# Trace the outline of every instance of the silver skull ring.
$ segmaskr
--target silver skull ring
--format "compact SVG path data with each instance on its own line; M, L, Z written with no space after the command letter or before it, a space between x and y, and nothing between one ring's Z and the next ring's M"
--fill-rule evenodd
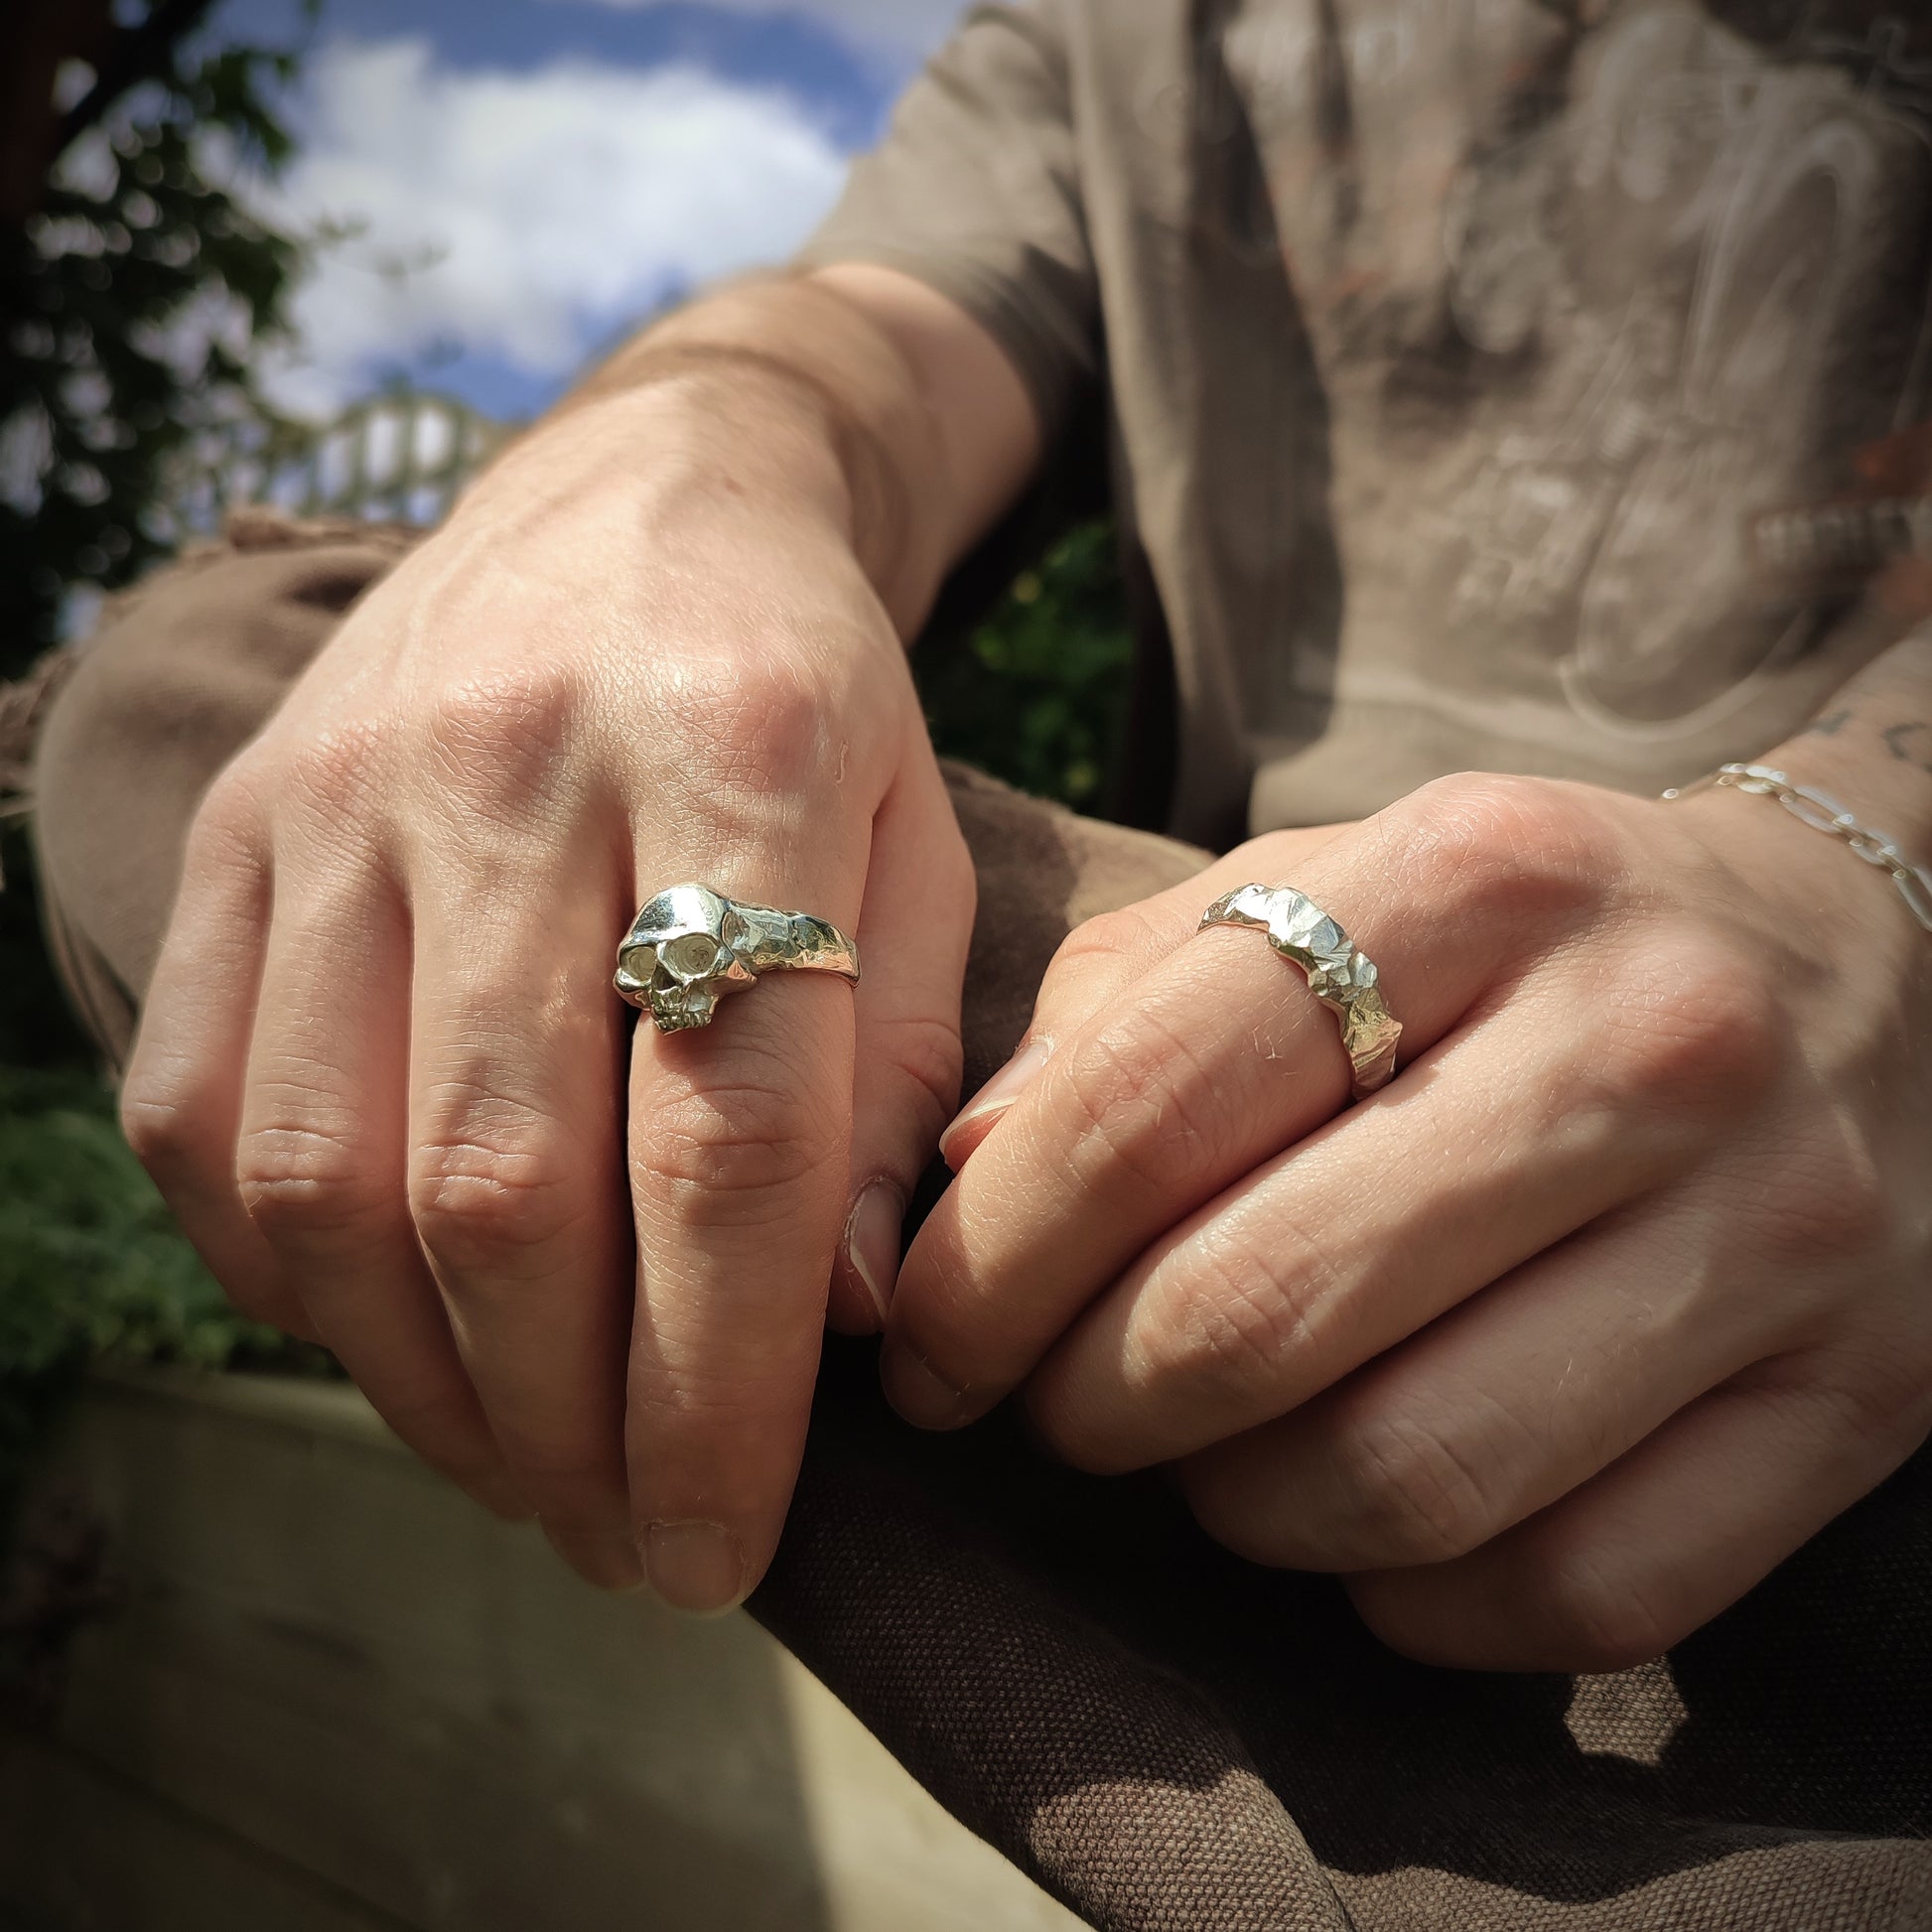
M754 986L762 974L779 969L833 972L856 984L860 977L857 946L839 927L808 914L737 901L700 883L689 883L662 890L645 902L619 947L614 987L630 1004L648 1012L660 1033L668 1034L711 1025L723 996Z

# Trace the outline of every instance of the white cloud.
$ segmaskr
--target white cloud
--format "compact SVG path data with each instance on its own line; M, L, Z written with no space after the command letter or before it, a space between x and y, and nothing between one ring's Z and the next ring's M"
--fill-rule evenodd
M861 50L883 50L897 55L929 53L938 47L964 10L966 0L709 0L710 4L725 10L770 17L796 15L828 27ZM595 4L621 11L633 11L660 4L662 0L571 0L576 4Z
M322 415L367 389L372 371L449 341L544 377L561 377L666 287L785 258L834 200L846 166L833 140L784 92L737 85L689 66L627 71L567 61L521 74L441 69L424 40L330 44L311 65L307 139L299 160L268 200L272 212L295 224L354 223L354 235L327 249L295 302L303 353L272 377L283 406Z

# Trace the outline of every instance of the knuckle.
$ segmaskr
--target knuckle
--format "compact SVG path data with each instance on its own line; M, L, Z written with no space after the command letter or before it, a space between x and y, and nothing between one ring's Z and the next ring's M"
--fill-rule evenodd
M379 730L371 724L340 725L305 741L287 755L279 794L314 817L332 825L359 816L380 796L382 785Z
M1863 1447L1877 1454L1902 1460L1919 1447L1932 1427L1932 1347L1888 1331L1840 1337L1776 1368L1776 1378L1757 1392L1781 1430L1802 1432L1815 1443L1821 1463L1836 1459L1850 1447Z
M1148 917L1138 906L1124 906L1113 912L1101 912L1081 921L1060 941L1047 968L1047 979L1078 970L1094 961L1133 958L1148 948L1154 936Z
M1681 1617L1673 1617L1633 1575L1615 1573L1591 1550L1554 1552L1531 1577L1520 1636L1562 1667L1581 1674L1602 1674L1632 1668L1662 1654L1689 1631Z
M666 707L681 736L702 745L709 752L708 776L726 790L794 792L806 789L834 756L829 740L829 708L814 679L802 668L775 654L753 663L738 661L684 665L666 691Z
M631 1155L634 1182L681 1224L697 1228L740 1225L774 1217L777 1203L826 1176L842 1153L839 1136L797 1094L742 1080L736 1084L695 1089L660 1100L631 1123Z
M1576 789L1553 781L1493 773L1461 773L1427 783L1385 815L1399 848L1399 865L1429 898L1451 900L1473 913L1506 916L1573 912L1595 898L1604 869L1606 834Z
M1784 1265L1816 1270L1820 1285L1838 1280L1849 1261L1866 1260L1879 1269L1900 1244L1906 1212L1895 1185L1889 1184L1870 1149L1833 1122L1818 1121L1805 1133L1786 1142L1775 1166L1757 1191L1761 1204L1760 1237Z
M269 815L266 807L271 788L257 771L252 755L244 754L218 772L205 793L197 810L191 834L191 852L213 846L231 847L250 844Z
M1072 928L1061 941L1050 960L1041 983L1042 1001L1084 978L1092 968L1147 957L1155 950L1155 932L1146 914L1136 906L1102 912Z
M1348 1567L1410 1566L1450 1560L1477 1548L1493 1533L1497 1517L1489 1487L1472 1460L1447 1435L1399 1415L1382 1414L1359 1420L1344 1431L1334 1445L1339 1506L1333 1532L1338 1548L1348 1553Z
M1638 973L1620 987L1594 1042L1598 1077L1611 1100L1621 1107L1699 1119L1715 1110L1732 1110L1760 1096L1782 1063L1784 1052L1777 999L1761 977L1721 943L1683 934L1660 949L1646 949Z
M430 764L444 788L463 800L486 805L549 796L557 789L579 735L581 699L575 674L566 666L540 659L475 676L441 691L432 706L428 727Z
M276 1125L248 1129L241 1137L236 1153L236 1186L245 1212L272 1244L363 1236L385 1215L387 1205L381 1187L365 1169L351 1136L307 1125Z
M1091 1035L1065 1062L1065 1090L1079 1120L1079 1140L1088 1150L1095 1171L1082 1176L1090 1185L1111 1178L1125 1181L1138 1193L1150 1188L1171 1191L1176 1177L1210 1167L1230 1134L1221 1110L1213 1104L1213 1080L1191 1043L1154 1013L1133 1009Z
M1313 1250L1293 1259L1281 1252L1263 1253L1244 1239L1210 1227L1201 1232L1201 1253L1176 1294L1164 1297L1133 1324L1133 1360L1140 1380L1177 1395L1196 1408L1247 1406L1259 1390L1289 1390L1290 1394L1306 1373L1303 1364L1315 1353L1322 1311L1332 1303L1338 1287L1328 1267Z
M535 1123L519 1135L475 1125L424 1140L411 1150L407 1183L409 1212L424 1248L441 1266L459 1273L502 1264L506 1256L544 1250L566 1237L585 1216L586 1206L579 1176L562 1158L556 1135Z
M138 1068L125 1083L119 1101L120 1128L125 1141L145 1170L161 1183L203 1163L215 1143L212 1125L177 1087L141 1073Z
M915 1091L935 1135L957 1106L963 1071L963 1047L960 1028L955 1022L937 1017L907 1015L876 1022L878 1043L887 1062L897 1069Z

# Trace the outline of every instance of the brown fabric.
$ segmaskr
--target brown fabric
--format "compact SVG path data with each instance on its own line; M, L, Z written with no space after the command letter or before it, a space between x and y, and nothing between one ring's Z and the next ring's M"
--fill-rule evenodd
M1208 1543L1158 1475L1103 1482L1047 1463L1006 1414L955 1437L921 1437L897 1422L879 1399L871 1344L829 1343L808 1453L779 1559L751 1606L949 1807L1097 1926L1116 1932L1909 1932L1932 1920L1932 1458L1924 1454L1665 1662L1610 1678L1495 1677L1431 1670L1394 1657L1366 1634L1331 1580L1255 1570ZM42 868L78 995L111 1051L122 1052L173 896L188 815L219 762L259 725L352 600L399 552L397 534L258 522L120 607L56 705L38 764ZM959 771L952 792L980 868L982 906L966 1004L970 1079L988 1072L1018 1040L1043 964L1070 922L1187 876L1198 852L1070 816Z
M66 682L42 732L31 789L48 929L78 1013L113 1065L119 1066L131 1041L140 997L153 970L180 876L187 825L213 775L262 725L355 598L400 555L412 538L406 530L348 522L294 522L256 510L232 518L225 542L206 545L113 602Z
M1142 616L1173 643L1182 712L1173 825L1195 839L1365 814L1449 769L1478 768L1570 777L1650 793L1779 743L1863 662L1932 611L1923 564L1932 483L1932 9L1853 0L1035 0L973 9L800 259L878 261L925 279L973 313L1006 346L1055 432L1083 393L1103 390L1113 423L1114 497L1155 599Z

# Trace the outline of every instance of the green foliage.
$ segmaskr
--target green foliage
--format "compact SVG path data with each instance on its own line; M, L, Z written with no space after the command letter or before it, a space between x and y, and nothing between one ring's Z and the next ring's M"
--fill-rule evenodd
M302 247L243 208L224 184L242 166L272 173L291 149L271 101L295 69L290 55L248 46L208 46L191 37L207 7L156 8L118 43L141 47L136 63L98 90L100 109L57 161L25 225L0 227L0 677L17 677L62 631L74 595L120 588L179 545L184 485L223 450L275 426L251 374L253 349L279 333ZM313 1370L328 1358L234 1317L122 1142L87 1048L63 1009L38 933L26 841L17 823L0 827L7 891L0 897L0 1512L30 1445L88 1360L105 1355L219 1366L241 1363Z
M160 1197L119 1135L109 1094L97 1077L71 1072L29 1072L0 1068L0 1364L32 1373L51 1369L70 1354L117 1352L212 1367L278 1344L274 1331L236 1317L176 1229Z
M329 1357L235 1315L177 1229L158 1194L120 1137L109 1096L98 1078L76 1070L31 1072L0 1067L0 1515L27 1452L53 1411L89 1360L107 1356L210 1367L271 1365L296 1372L328 1372Z
M270 105L273 87L292 76L292 56L247 46L193 53L175 45L156 74L122 97L103 124L82 132L51 175L37 213L20 229L0 233L0 677L13 677L61 633L67 602L75 589L112 589L133 581L184 534L167 504L179 498L185 474L228 440L274 423L250 372L249 349L278 333L302 248L245 209L216 178L241 159L272 171L289 154L289 138Z
M1110 523L1098 521L1078 526L1050 548L1035 569L1023 573L962 649L943 654L919 652L914 661L935 744L941 753L971 762L1030 792L1091 811L1103 800L1123 723L1132 650Z

